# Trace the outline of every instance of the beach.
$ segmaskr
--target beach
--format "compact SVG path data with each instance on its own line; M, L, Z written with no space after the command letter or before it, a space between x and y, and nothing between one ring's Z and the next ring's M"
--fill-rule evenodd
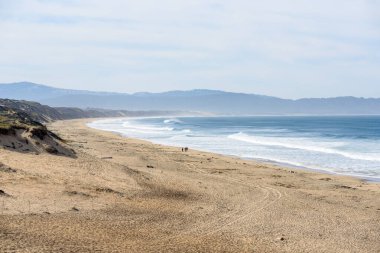
M57 156L49 154L24 153L0 150L0 161L4 164L0 169L0 252L380 252L380 185L352 177L327 174L193 150L182 152L181 148L160 145L136 139L126 138L114 133L89 128L85 124L95 120L78 120L56 121L47 127L65 140L67 145L76 152L76 157Z

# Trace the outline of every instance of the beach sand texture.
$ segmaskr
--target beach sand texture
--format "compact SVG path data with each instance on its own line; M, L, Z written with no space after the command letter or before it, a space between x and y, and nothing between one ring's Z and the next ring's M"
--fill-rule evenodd
M77 154L77 158L44 154L39 155L0 150L0 242L0 252L380 252L380 185L353 178L299 170L192 150L183 153L180 149L122 137L112 133L91 129L84 124L89 120L57 121L48 127L59 134Z

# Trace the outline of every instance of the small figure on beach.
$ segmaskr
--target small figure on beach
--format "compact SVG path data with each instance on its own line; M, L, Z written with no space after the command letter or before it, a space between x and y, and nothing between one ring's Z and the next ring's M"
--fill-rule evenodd
M185 147L184 150L186 152L189 150L188 147Z

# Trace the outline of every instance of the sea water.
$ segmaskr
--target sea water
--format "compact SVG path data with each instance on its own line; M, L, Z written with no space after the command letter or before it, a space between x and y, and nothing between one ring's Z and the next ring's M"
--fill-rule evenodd
M318 117L304 116L250 116L248 117L189 117L135 118L100 120L89 124L89 126L98 129L116 132L128 137L143 139L155 143L201 150L251 159L258 159L335 173L355 176L380 181L380 116L323 116Z

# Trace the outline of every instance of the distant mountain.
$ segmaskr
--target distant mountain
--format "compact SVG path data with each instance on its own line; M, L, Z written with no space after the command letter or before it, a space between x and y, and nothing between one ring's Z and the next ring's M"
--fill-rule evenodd
M279 98L252 94L236 93L212 90L171 91L160 93L155 93L141 92L133 94L100 92L77 90L60 89L42 85L25 82L22 83L0 84L0 97L6 98L30 100L57 107L97 108L136 111L136 110L189 111L205 112L219 114L248 115L302 115L306 114L311 115L355 115L360 114L371 115L380 114L380 99L370 98L342 97L332 98L316 98L293 100Z
M21 100L38 101L45 99L50 99L67 95L101 95L114 94L112 93L100 92L96 92L77 90L64 89L56 88L44 85L27 82L18 82L15 83L0 84L0 98L5 98Z

